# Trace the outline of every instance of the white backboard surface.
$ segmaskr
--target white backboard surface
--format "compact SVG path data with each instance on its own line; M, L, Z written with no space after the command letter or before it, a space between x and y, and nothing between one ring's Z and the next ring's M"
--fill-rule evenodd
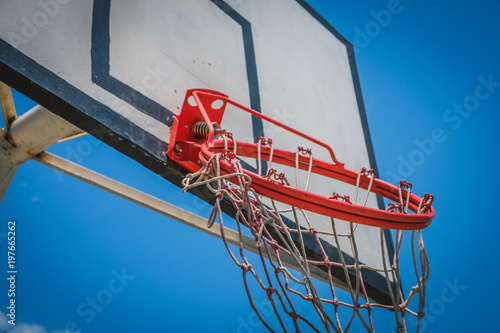
M210 88L226 94L232 99L331 145L340 161L353 170L376 166L358 78L352 45L303 1L295 0L146 0L59 1L45 2L31 1L0 1L0 79L52 111L174 183L179 184L182 176L165 156L173 117L179 113L187 90L194 88ZM253 141L260 136L270 137L279 142L283 148L295 151L297 146L296 137L243 114L229 113L223 119L240 141ZM378 230L360 226L357 232L361 260L369 265L381 266ZM374 273L367 282L382 293L373 296L384 298L387 292L386 280ZM327 151L317 150L314 157L327 160ZM331 194L332 190L314 182L312 186ZM375 207L381 204L373 196L367 205ZM392 243L388 232L387 253L391 253Z

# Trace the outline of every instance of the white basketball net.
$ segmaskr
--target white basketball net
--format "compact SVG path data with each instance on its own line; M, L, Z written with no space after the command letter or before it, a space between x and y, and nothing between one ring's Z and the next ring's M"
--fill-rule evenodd
M416 316L416 333L420 328L420 322L424 315L426 283L429 277L429 264L421 231L407 231L395 230L394 254L391 266L384 259L380 268L364 265L358 255L358 246L356 242L356 224L350 223L349 232L339 232L338 222L331 217L331 231L317 231L311 224L308 218L312 213L276 202L271 197L263 204L263 198L253 190L250 177L244 174L239 160L226 151L222 154L216 154L198 172L185 176L183 192L195 186L205 185L216 195L216 202L208 222L210 228L218 217L223 242L232 259L243 270L243 280L251 305L261 322L270 331L288 331L347 332L357 320L369 332L375 332L373 312L376 307L394 312L396 332L407 332L407 323L410 316ZM370 300L363 276L371 270L385 277L391 304L379 304ZM236 211L234 229L239 232L240 244L237 251L229 245L224 232L226 226L223 220L221 202L224 198L231 202ZM408 264L415 273L416 282L405 296L401 287L400 266L400 256L405 232L405 242L412 244L403 248L411 251L412 263ZM259 288L249 288L249 277L253 277L270 303L279 323L279 327L271 327L255 304L251 291L255 293ZM250 231L259 255L258 265L262 265L261 278L248 259L243 245L242 236ZM328 285L328 293L320 295L316 284L323 283L313 279L311 272L314 266L323 268ZM330 258L323 247L321 239L328 236L333 237L338 253L337 260ZM319 255L312 257L306 250L304 238L318 242ZM338 282L332 273L333 269L342 272L345 276L343 289L351 296L345 299L345 293L339 291ZM230 162L234 170L233 174L221 176L220 162L222 158ZM310 317L311 311L301 311L295 304L298 300L308 302L314 309L314 319L302 314L304 312ZM299 268L298 272L288 269L283 262L284 256L292 257ZM342 244L349 244L349 252L354 256L350 263L345 260ZM381 256L386 257L384 229L380 229ZM406 213L401 194L400 204L393 204L387 209L397 209ZM359 193L356 186L355 197Z

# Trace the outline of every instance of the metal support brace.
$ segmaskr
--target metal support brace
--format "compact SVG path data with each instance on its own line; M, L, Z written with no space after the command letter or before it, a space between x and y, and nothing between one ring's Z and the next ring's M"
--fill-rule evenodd
M43 151L55 143L60 139L79 131L78 128L44 108L38 105L19 117L16 116L14 106L11 102L10 88L0 83L0 95L1 99L2 113L5 123L5 131L1 132L0 145L0 202L1 202L11 182L20 166L34 155Z
M92 185L151 210L156 212L215 237L221 238L219 223L209 228L207 226L207 219L145 193L74 163L47 152L43 152L33 157L33 160ZM232 244L239 246L241 241L245 249L254 253L258 254L258 248L255 240L249 237L242 235L241 239L238 233L225 227L225 238ZM282 255L280 259L289 267L299 270L299 268L291 256L286 256ZM324 272L317 268L311 272L315 278L325 281Z
M59 171L125 199L177 221L221 239L220 232L220 228L216 227L211 228L207 228L207 219L197 215L145 193L79 165L47 152L43 152L33 157L35 161ZM236 245L240 242L238 233L231 230L226 235L231 242ZM248 249L255 248L256 250L255 241L248 237L244 237L242 241Z

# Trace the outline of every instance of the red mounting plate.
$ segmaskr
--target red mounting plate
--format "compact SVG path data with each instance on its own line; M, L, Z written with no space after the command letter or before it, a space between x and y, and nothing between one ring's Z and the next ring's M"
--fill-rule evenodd
M205 89L192 89L187 91L183 106L180 114L174 118L173 124L171 130L171 134L167 152L167 156L191 172L195 172L200 168L200 164L197 164L201 144L208 140L197 138L194 134L194 125L201 121L207 123L211 128L213 122L220 124L222 120L227 103L228 96L216 91ZM209 94L193 94L194 91ZM199 110L201 109L205 111L205 115Z

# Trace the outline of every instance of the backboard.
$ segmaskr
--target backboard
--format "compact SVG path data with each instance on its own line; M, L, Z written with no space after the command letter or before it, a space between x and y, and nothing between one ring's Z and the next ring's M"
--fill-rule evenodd
M352 45L303 0L246 1L242 0L180 0L172 1L150 0L143 1L119 0L70 1L65 0L0 2L0 80L26 95L50 110L179 186L184 171L167 159L166 153L173 117L179 114L187 89L204 88L220 91L236 101L331 145L338 159L354 170L376 166ZM295 151L297 144L288 134L247 115L230 114L223 120L239 140L254 142L261 136L280 139L285 148ZM360 256L365 264L380 266L380 251L378 230L360 226L357 235L362 241ZM389 299L385 278L372 272L367 281L371 297L383 303ZM390 262L392 247L390 233L386 232L386 253ZM381 205L376 198L370 198L368 205L374 207ZM316 158L328 159L327 153L318 151ZM325 239L333 254L336 250L332 241ZM196 194L209 200L201 190ZM309 250L314 252L314 243Z

